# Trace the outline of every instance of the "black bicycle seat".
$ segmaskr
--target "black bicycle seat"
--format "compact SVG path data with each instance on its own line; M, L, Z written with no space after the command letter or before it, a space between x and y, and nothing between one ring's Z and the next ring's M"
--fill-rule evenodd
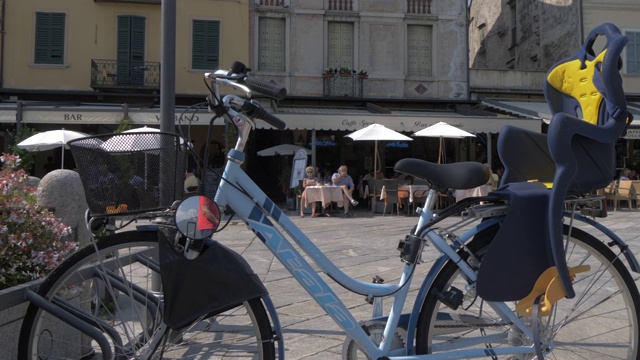
M424 179L432 183L433 187L438 190L455 189L471 189L487 183L490 175L489 168L478 162L462 162L447 164L438 164L419 159L411 158L405 158L397 162L394 167L394 171L406 174L415 177Z

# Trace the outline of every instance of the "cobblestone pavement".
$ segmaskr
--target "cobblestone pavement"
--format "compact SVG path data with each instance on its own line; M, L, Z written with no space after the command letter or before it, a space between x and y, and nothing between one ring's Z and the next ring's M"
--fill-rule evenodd
M344 334L279 263L254 234L248 231L244 223L232 221L224 230L214 236L220 241L243 255L266 285L277 308L284 331L287 359L338 359L341 355ZM416 223L418 217L374 214L358 210L353 218L329 217L299 217L295 211L287 211L288 215L331 260L346 274L364 281L371 281L376 274L389 283L397 283L403 267L396 249L398 243ZM630 247L632 251L640 257L639 240L640 210L620 210L599 221L617 233ZM362 296L349 293L326 276L321 274L359 320L370 319L372 308ZM436 255L434 248L427 247L423 254L424 264L420 265L412 283L412 295L416 292ZM443 222L443 226L455 222L451 219ZM412 305L412 297L406 302ZM384 305L387 312L389 304ZM633 274L637 280L639 274Z

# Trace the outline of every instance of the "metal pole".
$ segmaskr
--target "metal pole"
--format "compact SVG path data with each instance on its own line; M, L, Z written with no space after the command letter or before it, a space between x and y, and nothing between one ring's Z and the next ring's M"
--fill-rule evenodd
M161 124L160 131L175 133L175 70L176 48L176 0L163 0L161 6L161 17L162 27L161 36L162 40L161 47L161 74L160 99L161 111L160 116Z

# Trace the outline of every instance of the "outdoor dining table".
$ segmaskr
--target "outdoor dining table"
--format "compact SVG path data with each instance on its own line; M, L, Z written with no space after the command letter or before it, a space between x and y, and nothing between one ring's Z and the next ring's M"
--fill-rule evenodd
M342 188L337 186L331 185L321 185L317 186L307 186L303 192L305 201L302 203L305 208L309 203L322 202L323 208L327 207L331 202L336 202L338 207L342 207L344 200L343 192Z

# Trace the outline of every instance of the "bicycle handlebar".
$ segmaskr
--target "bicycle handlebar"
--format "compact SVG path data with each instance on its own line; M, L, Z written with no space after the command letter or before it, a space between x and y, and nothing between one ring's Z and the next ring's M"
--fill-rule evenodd
M261 119L276 128L280 130L284 129L286 127L286 123L282 120L266 111L262 106L255 102L250 100L245 100L240 108L240 111L245 112L249 117Z
M252 70L246 67L243 63L236 61L232 66L231 70L218 70L212 73L205 73L205 77L211 80L217 85L219 84L228 86L244 93L246 98L242 101L236 100L229 103L236 106L236 110L244 113L251 118L255 118L263 120L272 126L281 130L286 127L286 123L277 117L269 113L258 103L249 99L252 97L252 92L258 92L274 99L281 100L285 98L287 92L285 88L276 85L269 82L248 77L246 73ZM219 98L217 86L213 91L215 95L210 104L213 111L216 105L215 98Z
M285 88L276 85L265 81L245 76L239 80L239 83L246 85L250 89L254 91L258 92L273 98L277 100L283 100L286 96L287 92Z

